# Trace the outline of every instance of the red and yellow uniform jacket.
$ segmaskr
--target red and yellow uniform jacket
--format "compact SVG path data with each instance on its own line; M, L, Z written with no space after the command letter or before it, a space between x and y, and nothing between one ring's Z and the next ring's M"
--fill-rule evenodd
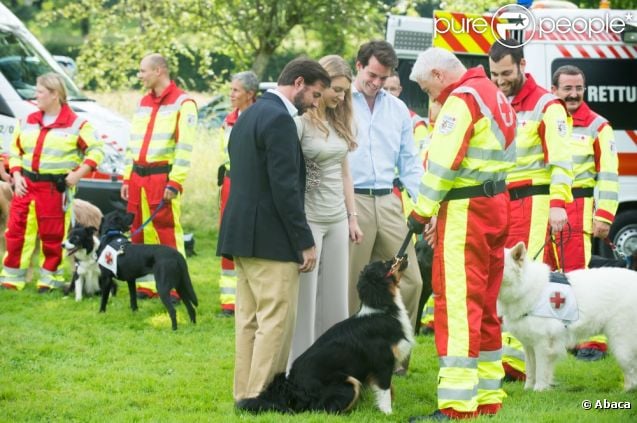
M424 175L420 187L420 193L415 210L420 216L431 217L437 213L440 203L450 189L481 185L489 180L494 181L505 180L507 174L515 165L515 145L514 141L516 121L515 113L502 93L489 81L482 66L468 70L458 82L446 88L437 99L443 105L437 118L428 152L427 171Z
M611 224L618 206L618 160L612 128L607 120L590 109L585 102L573 114L573 127L570 150L573 158L573 171L574 175L573 188L597 188L597 197L595 219Z
M95 169L103 158L102 142L96 134L94 129L90 123L76 115L68 105L64 104L56 120L48 125L44 125L43 120L44 112L40 111L31 114L24 120L18 123L14 133L14 137L10 151L9 166L12 173L23 169L34 173L62 175L68 173L80 166L82 162Z
M151 166L172 165L167 185L181 191L188 172L195 137L197 121L197 109L194 101L171 81L170 85L158 96L151 92L142 98L131 124L131 135L126 151L126 165L124 171L124 183L128 182L134 164L142 166Z
M509 188L514 188L533 185L550 185L550 207L564 207L565 203L573 201L570 189L573 177L571 152L569 146L570 124L566 110L561 100L538 85L530 74L526 74L526 82L511 103L517 115L517 130L516 135L517 153L516 168L508 175L507 180Z
M223 132L223 137L221 145L222 149L221 154L222 162L226 167L228 171L230 168L230 164L228 150L228 145L230 133L234 125L238 119L240 112L238 108L236 108L226 116L223 123L221 128Z

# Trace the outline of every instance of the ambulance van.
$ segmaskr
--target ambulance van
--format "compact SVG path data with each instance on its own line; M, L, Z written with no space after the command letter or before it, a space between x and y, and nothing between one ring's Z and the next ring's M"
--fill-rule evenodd
M409 74L418 54L430 46L437 46L454 52L467 67L481 65L488 71L488 50L497 38L513 37L524 43L524 52L527 64L526 72L531 73L540 86L550 89L552 73L560 66L570 64L581 68L586 76L585 100L593 110L607 118L613 127L619 159L619 205L609 238L621 253L629 257L637 248L637 11L600 9L564 9L542 8L522 9L501 8L495 13L486 15L438 11L430 18L389 15L387 22L386 39L394 46L399 57L399 74L404 88L401 97L413 109L426 117L429 98L409 78ZM596 240L595 253L611 257L612 253L607 245Z
M105 157L99 168L80 181L76 195L93 203L104 211L108 211L121 202L120 196L121 176L123 169L125 145L128 139L130 127L129 122L85 96L62 68L16 16L0 2L0 153L7 155L17 120L37 110L34 99L36 82L37 77L48 72L56 72L64 78L70 106L77 115L90 121L96 129L105 146Z

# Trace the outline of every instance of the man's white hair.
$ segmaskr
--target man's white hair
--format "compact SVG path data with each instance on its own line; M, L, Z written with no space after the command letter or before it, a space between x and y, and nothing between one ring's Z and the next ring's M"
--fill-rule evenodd
M419 54L419 55L413 67L409 79L416 82L429 80L433 69L444 70L450 70L459 69L463 66L461 62L453 53L438 47L431 47Z

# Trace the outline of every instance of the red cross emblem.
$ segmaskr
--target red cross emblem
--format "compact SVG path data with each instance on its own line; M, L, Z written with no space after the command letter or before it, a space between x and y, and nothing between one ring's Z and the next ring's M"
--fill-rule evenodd
M113 260L113 257L110 251L105 254L105 258L108 265L112 264Z
M553 308L558 309L566 302L566 299L561 297L560 292L554 292L552 296L550 298L550 302Z

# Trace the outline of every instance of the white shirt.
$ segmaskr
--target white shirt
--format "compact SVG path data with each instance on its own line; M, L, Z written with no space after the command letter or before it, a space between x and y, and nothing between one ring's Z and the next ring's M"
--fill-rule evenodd
M267 92L269 92L278 96L283 102L289 113L292 117L294 117L298 114L298 110L293 104L290 100L277 90L275 89L268 89Z

